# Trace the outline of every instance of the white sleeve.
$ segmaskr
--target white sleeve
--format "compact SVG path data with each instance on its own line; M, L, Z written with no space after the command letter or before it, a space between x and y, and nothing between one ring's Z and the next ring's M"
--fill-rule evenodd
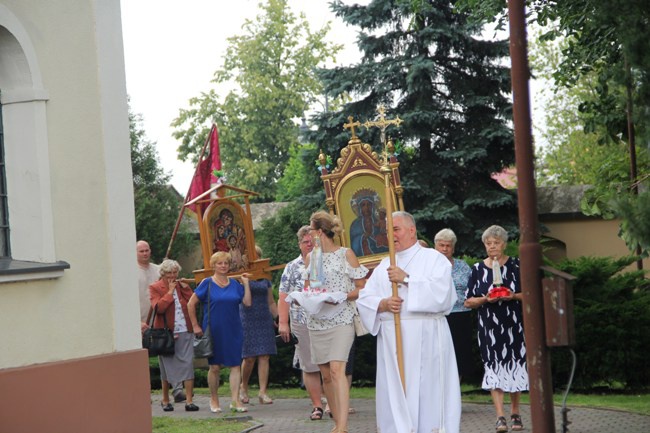
M426 313L449 314L457 299L457 295L453 283L451 275L452 267L448 260L443 260L439 257L434 257L433 263L425 268L423 273L415 273L409 276L408 295L406 310L415 313Z
M378 334L380 327L380 314L377 310L381 301L385 297L385 288L381 287L388 281L384 276L386 272L386 266L381 266L385 263L382 261L374 270L370 277L367 281L364 288L360 290L359 297L356 302L362 322L366 328L374 337Z

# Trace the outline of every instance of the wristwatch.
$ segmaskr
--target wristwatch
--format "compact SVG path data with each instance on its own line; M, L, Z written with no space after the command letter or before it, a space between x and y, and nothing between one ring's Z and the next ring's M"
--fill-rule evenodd
M408 285L409 281L409 275L407 274L405 278L404 276L403 283L403 284Z

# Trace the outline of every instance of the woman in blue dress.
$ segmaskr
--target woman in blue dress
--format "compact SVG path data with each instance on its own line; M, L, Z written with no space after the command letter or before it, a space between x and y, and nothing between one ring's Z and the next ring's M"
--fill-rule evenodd
M273 295L271 282L267 278L250 282L252 301L252 307L240 306L240 314L243 326L244 338L242 354L243 359L242 368L242 380L240 394L241 403L249 403L248 386L249 380L256 362L258 366L257 370L259 385L259 392L258 397L260 404L270 404L274 402L267 394L267 389L269 374L269 365L270 355L275 355L277 351L275 340L274 318L278 316L277 307ZM262 250L257 244L255 248L258 258L262 258Z
M523 329L522 298L519 269L519 260L504 254L508 236L507 232L502 227L494 225L490 227L483 233L482 238L488 257L473 266L468 285L465 306L478 311L478 342L485 371L481 388L490 391L497 417L496 432L508 432L504 409L504 392L510 393L511 407L511 429L516 432L523 429L519 408L520 394L528 389L528 376L526 362L526 349ZM494 298L487 295L494 283L501 283L510 290L507 295ZM494 278L492 270L498 268L501 274L501 280Z
M229 382L232 400L229 408L235 412L246 412L247 410L239 400L239 391L241 380L241 369L243 337L243 331L239 311L239 305L251 306L252 298L249 283L248 274L241 274L241 283L227 276L231 263L230 253L218 252L211 256L210 263L214 270L214 275L203 280L196 289L188 304L188 309L195 335L201 336L205 328L209 325L213 342L213 356L208 358L209 369L208 376L208 383L211 395L210 408L213 413L218 413L222 411L219 403L218 394L220 371L221 366L230 367L230 372ZM208 297L210 301L209 324L207 314L203 314L203 324L199 327L196 311L196 306L200 301L203 311L207 311Z

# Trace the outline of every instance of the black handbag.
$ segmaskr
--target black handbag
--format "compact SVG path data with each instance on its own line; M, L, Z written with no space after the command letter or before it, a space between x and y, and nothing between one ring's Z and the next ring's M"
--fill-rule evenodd
M142 338L142 346L148 350L149 357L164 355L173 355L175 350L174 345L174 335L172 330L168 328L166 318L163 314L164 328L153 328L153 323L156 315L157 305L154 309L149 322L149 328L144 331Z
M206 329L203 330L203 334L200 338L194 335L193 347L194 351L194 358L207 358L213 356L213 346L210 328L210 289L211 285L209 285L207 295L208 299L207 306L207 324Z
M298 343L298 339L293 333L289 333L289 341L285 342L282 338L281 335L276 335L275 338L276 344L280 346L281 347L289 346L293 346Z

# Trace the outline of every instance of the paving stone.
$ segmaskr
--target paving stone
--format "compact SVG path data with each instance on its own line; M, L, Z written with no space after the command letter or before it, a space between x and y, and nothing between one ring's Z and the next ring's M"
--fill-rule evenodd
M152 416L161 416L203 418L226 417L255 421L258 427L248 430L257 433L329 433L335 424L327 415L320 421L310 421L311 405L309 399L275 399L272 405L260 405L256 399L251 399L251 404L247 405L249 412L241 414L233 414L227 409L231 399L221 398L220 402L224 412L220 414L214 414L209 411L209 397L196 395L193 402L201 408L198 412L185 412L184 403L176 404L174 412L163 412L160 403L160 398L154 397L152 404ZM650 433L650 416L646 416L613 410L571 407L569 403L569 433L608 433L613 432L638 433ZM462 406L461 433L493 433L496 418L491 404L468 403ZM376 433L374 399L351 399L351 406L356 409L356 413L349 416L349 433ZM530 433L530 406L521 405L521 414L525 427L524 432ZM562 433L561 407L555 407L556 433Z

